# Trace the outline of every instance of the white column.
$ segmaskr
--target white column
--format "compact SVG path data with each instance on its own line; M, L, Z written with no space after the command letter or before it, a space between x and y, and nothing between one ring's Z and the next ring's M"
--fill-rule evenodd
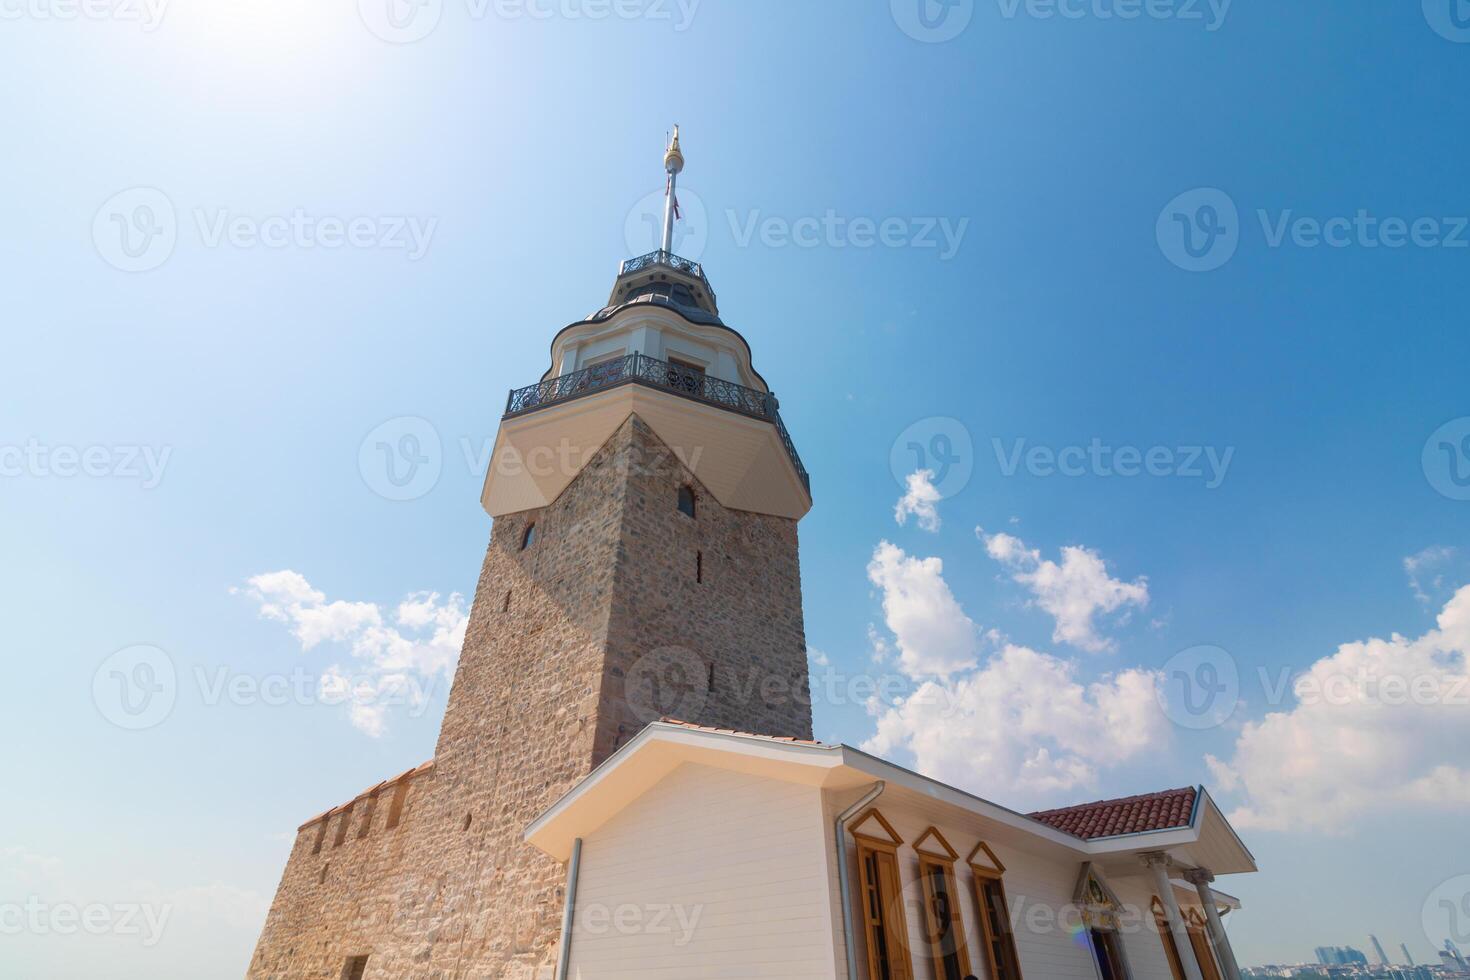
M1204 980L1193 950L1185 924L1172 889L1172 884L1169 877L1170 859L1163 852L1152 852L1141 855L1143 862L1152 872L1157 894L1164 907L1168 923L1186 980Z
M1194 868L1185 873L1186 880L1195 886L1205 910L1211 943L1227 975L1226 980L1241 980L1241 975L1225 930L1218 914L1217 904L1210 884L1214 879L1213 874L1206 868Z

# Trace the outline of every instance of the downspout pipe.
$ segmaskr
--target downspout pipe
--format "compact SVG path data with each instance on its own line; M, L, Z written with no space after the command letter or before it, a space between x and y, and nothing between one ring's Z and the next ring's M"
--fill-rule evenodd
M866 794L837 817L835 823L840 899L842 914L848 980L860 980L855 952L853 917L847 841L847 823L869 806L882 794L885 788L885 781L877 781Z
M577 890L579 881L581 857L583 842L581 838L577 838L574 842L568 873L568 877L561 933L560 949L557 963L556 980L565 980L568 976Z

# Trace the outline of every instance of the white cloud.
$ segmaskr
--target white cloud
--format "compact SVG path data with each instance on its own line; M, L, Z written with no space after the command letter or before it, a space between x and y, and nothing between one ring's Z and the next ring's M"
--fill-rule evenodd
M942 496L932 483L933 475L932 470L922 469L907 476L907 490L895 505L895 520L900 526L905 525L909 514L916 516L918 526L924 531L937 532L942 523L936 507Z
M1444 579L1443 572L1436 572L1435 568L1442 568L1456 555L1456 549L1448 546L1430 546L1416 554L1403 558L1403 568L1416 599L1427 606L1433 601L1430 590L1437 592L1444 588Z
M1430 805L1470 812L1470 768L1466 768L1465 746L1470 744L1470 674L1466 670L1470 645L1470 586L1463 587L1449 600L1437 618L1437 627L1414 639L1398 635L1342 644L1332 656L1318 660L1293 686L1294 706L1243 726L1229 759L1206 758L1222 789L1239 791L1243 802L1230 816L1238 827L1344 832L1363 814L1412 805Z
M287 624L305 653L326 642L347 646L358 663L351 669L336 665L323 672L317 691L324 704L346 704L352 725L374 738L386 733L388 708L399 705L421 708L427 699L426 691L436 679L451 677L462 647L468 619L463 597L456 593L443 600L438 592L413 592L396 605L390 620L375 603L339 600L328 602L324 593L312 587L305 577L290 569L253 576L243 589L230 589L256 601L262 617Z
M876 733L862 747L878 754L910 752L920 772L1014 806L1037 806L1058 802L1096 784L1099 771L1132 760L1167 737L1167 724L1154 699L1156 677L1148 671L1133 668L1085 685L1077 679L1078 664L1020 646L1008 645L978 670L950 681L927 681L896 708L871 707L878 718Z
M869 580L881 590L886 624L897 640L900 669L911 677L944 676L975 666L979 632L974 622L965 614L942 576L942 561L934 557L921 559L909 557L902 549L883 540L875 550L867 569Z
M1002 532L990 535L976 527L976 535L984 542L988 554L1007 569L1013 580L1030 591L1035 604L1055 619L1052 640L1092 652L1115 650L1114 641L1099 634L1096 617L1121 611L1124 621L1132 607L1143 608L1148 605L1149 597L1146 578L1141 577L1130 583L1109 577L1105 562L1097 552L1081 546L1068 546L1061 549L1062 564L1042 559L1039 550L1027 548L1021 539Z

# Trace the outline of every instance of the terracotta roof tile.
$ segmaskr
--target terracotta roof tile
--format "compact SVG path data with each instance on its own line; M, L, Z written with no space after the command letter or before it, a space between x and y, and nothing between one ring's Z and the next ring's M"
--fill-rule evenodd
M1099 801L1068 807L1030 813L1030 817L1074 836L1090 839L1188 826L1193 813L1197 789L1189 787L1117 799Z

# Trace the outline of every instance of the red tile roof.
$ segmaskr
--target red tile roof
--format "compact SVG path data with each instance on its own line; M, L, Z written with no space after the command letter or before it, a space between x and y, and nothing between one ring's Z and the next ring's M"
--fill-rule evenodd
M1069 834L1089 840L1111 836L1169 829L1188 826L1195 807L1196 788L1190 787L1111 800L1098 801L1069 807L1030 813L1030 817Z

